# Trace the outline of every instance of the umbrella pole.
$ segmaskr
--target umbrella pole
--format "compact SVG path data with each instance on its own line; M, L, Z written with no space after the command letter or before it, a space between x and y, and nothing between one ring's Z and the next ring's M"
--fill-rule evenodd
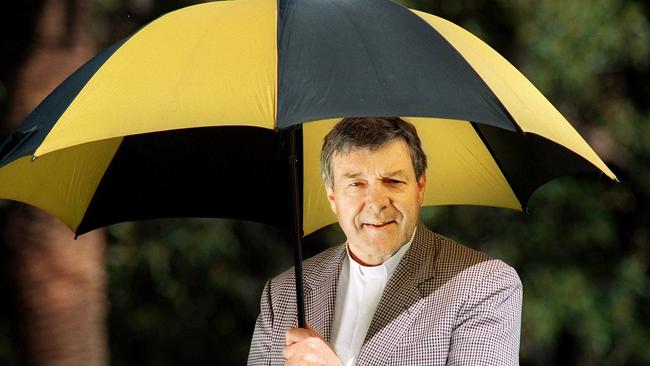
M297 167L298 161L297 156L297 129L300 128L295 126L290 129L290 158L289 158L292 182L291 182L293 206L294 210L294 260L296 291L296 299L298 319L298 326L301 328L306 328L303 283L302 260L302 216Z

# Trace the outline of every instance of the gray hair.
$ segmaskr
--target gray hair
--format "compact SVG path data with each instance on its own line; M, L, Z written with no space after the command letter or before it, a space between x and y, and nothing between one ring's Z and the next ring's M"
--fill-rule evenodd
M328 187L333 188L333 175L332 160L335 153L347 153L358 148L364 148L375 150L396 139L402 139L408 147L416 178L419 180L423 175L427 167L427 160L415 128L412 124L397 117L356 117L354 118L345 118L336 125L325 137L320 158L321 173L323 180Z

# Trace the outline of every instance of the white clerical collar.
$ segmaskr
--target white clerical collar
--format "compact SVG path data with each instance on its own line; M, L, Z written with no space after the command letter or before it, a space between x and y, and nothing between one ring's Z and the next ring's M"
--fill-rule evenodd
M387 260L382 264L375 266L365 266L360 264L353 259L350 253L349 246L346 244L347 259L350 264L350 273L357 273L366 278L387 278L391 276L404 255L410 247L414 238L417 228L416 227L409 241Z

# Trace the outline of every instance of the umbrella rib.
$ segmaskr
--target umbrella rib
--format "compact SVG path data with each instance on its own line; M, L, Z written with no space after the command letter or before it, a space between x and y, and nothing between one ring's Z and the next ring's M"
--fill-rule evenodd
M502 163L495 153L488 141L483 134L479 129L476 122L469 121L470 125L471 125L475 132L481 140L495 162L497 166L505 178L506 182L516 197L522 211L528 214L528 209L527 205L523 203L519 193L515 190L511 184L511 180Z
M509 111L501 101L496 93L490 89L494 94L496 98L497 101L508 118L512 124L515 128L518 134L522 135L522 136L526 134L526 133L519 124L518 124ZM479 136L483 137L479 132ZM479 77L481 77L480 75L479 73ZM491 149L490 152L492 153ZM481 80L483 80L482 77Z

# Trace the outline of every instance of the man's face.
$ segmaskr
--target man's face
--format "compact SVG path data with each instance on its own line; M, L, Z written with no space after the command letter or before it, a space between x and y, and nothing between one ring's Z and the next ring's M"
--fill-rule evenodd
M418 221L420 208L423 201L426 180L424 176L417 181L406 143L401 139L394 139L377 150L355 149L346 154L335 154L332 159L333 177L333 188L326 187L329 202L346 236L353 255L366 264L373 265L382 263L395 253L399 248L409 240Z

